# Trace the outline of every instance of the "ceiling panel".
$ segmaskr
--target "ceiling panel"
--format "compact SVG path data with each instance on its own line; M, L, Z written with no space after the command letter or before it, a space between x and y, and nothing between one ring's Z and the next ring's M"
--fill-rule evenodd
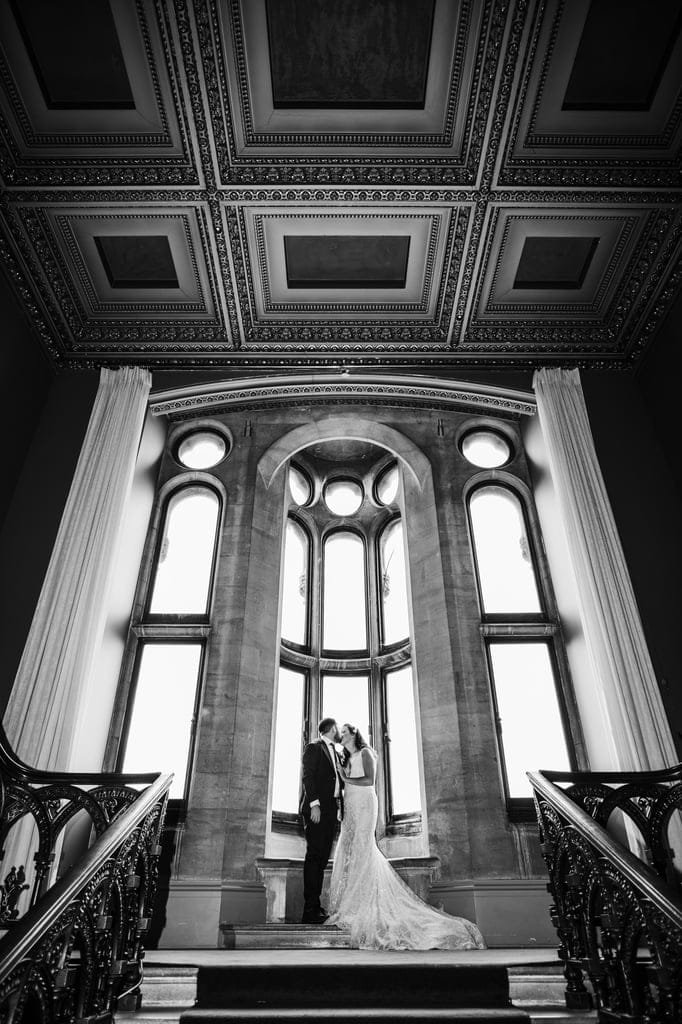
M0 261L51 359L63 366L141 362L152 366L311 367L354 365L426 367L564 365L629 366L645 352L681 288L680 154L682 101L682 19L678 0L413 0L173 0L73 0L65 10L42 0L0 0Z

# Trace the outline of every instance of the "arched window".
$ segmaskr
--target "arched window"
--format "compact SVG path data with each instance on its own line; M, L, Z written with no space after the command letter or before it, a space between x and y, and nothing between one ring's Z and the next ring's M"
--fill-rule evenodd
M421 771L418 753L415 683L411 657L409 595L399 467L380 449L368 444L353 448L334 442L300 454L301 464L290 465L289 505L283 559L280 665L275 711L272 802L274 828L297 827L301 759L291 757L292 738L303 734L305 740L315 737L318 720L329 715L357 726L379 753L379 809L387 833L418 833L421 822ZM341 450L349 458L338 461Z
M542 585L524 501L510 485L480 484L469 496L468 505L482 617L482 631L485 638L492 683L501 760L509 810L521 813L528 810L531 793L526 772L538 768L571 769L557 669L558 627L549 614L548 596Z
M141 603L143 611L131 630L134 649L134 668L126 712L119 763L122 770L128 772L173 771L174 779L170 793L171 799L183 799L186 793L207 624L209 619L221 508L221 500L214 489L203 484L192 483L173 490L164 502L160 516L161 526L153 555L146 597Z

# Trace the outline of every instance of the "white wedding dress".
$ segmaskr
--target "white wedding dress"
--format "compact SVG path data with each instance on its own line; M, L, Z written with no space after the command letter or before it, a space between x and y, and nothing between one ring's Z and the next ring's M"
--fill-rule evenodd
M375 786L346 785L344 795L344 815L333 865L330 895L330 916L325 923L350 931L351 947L365 949L400 950L450 949L465 950L486 948L480 930L466 919L449 915L426 904L403 881L377 846L375 835L378 806ZM360 777L364 774L361 751L351 756L350 777Z

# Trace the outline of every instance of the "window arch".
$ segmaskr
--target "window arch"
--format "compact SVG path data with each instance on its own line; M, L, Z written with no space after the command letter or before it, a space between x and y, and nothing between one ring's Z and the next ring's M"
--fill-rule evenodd
M297 505L295 495L304 491L287 487L288 506L284 545L279 679L275 704L272 805L274 828L298 827L299 764L288 773L283 767L287 745L290 751L292 734L303 733L306 740L315 736L318 719L329 715L356 724L380 754L380 811L386 831L393 834L419 832L421 820L421 769L418 756L417 715L410 635L409 590L407 582L400 471L394 458L367 442L336 443L350 454L346 460L325 463L323 446L297 453L296 463L289 464L296 474L303 472L312 482L306 506ZM308 539L308 574L304 588L309 629L304 646L295 643L287 633L289 595L295 592L297 571L303 561L297 549L304 534ZM407 786L401 775L408 763L411 775ZM332 441L330 451L339 454Z
M224 500L220 489L203 473L192 473L190 478L183 475L161 493L155 517L148 568L140 584L141 593L131 625L128 647L133 666L117 764L124 772L171 771L175 774L169 797L174 800L185 800L188 786L198 702L210 616ZM159 708L164 708L163 728L151 728L151 723L158 720Z
M528 499L517 480L497 471L493 479L478 478L468 491L466 502L481 614L481 631L484 638L492 688L500 758L509 813L524 816L533 807L526 770L551 765L556 771L573 767L562 693L559 663L561 637L546 574L540 571L539 545L530 521Z

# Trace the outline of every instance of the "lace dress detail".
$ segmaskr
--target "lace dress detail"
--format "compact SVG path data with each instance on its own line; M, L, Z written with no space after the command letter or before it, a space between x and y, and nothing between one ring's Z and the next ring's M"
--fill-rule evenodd
M449 915L426 904L403 881L377 846L375 836L378 808L377 796L373 786L347 785L344 794L344 815L334 860L331 880L330 905L331 914L326 924L349 930L353 948L394 950L447 949L467 950L486 947L479 929L466 919ZM351 778L364 775L361 751L351 757Z

